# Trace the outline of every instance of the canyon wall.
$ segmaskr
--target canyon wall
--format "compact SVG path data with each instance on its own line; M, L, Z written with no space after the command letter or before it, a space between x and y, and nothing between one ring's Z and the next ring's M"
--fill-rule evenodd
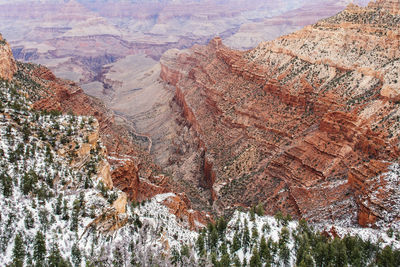
M399 159L399 126L400 66L398 1L378 1L366 7L351 5L343 12L294 33L269 42L261 43L257 48L244 52L232 50L223 45L221 38L215 38L206 46L195 46L171 57L171 53L161 59L161 78L175 90L175 100L193 135L197 137L193 142L199 147L199 154L203 159L200 168L204 173L195 184L210 190L210 200L215 211L222 212L237 206L252 206L262 202L267 213L273 214L278 210L313 221L326 221L375 226L396 221L400 218L393 206L393 199L387 199L387 193L376 194L379 187L398 195L392 178L393 166Z
M12 54L11 48L4 38L0 34L0 78L7 80L11 80L16 70L16 64Z

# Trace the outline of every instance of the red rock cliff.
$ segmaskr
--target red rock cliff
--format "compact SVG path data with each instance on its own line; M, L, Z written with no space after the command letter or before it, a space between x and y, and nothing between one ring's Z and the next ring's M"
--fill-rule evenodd
M13 76L17 69L15 61L13 57L11 49L9 45L4 38L0 34L0 78L7 80L11 80Z
M175 87L175 100L181 106L182 114L198 137L205 153L204 178L199 182L212 190L213 206L218 212L236 206L250 206L262 202L270 215L278 210L313 221L340 221L365 225L399 219L382 194L372 196L381 180L379 176L387 171L387 166L396 163L399 157L399 112L400 80L399 17L395 10L398 1L379 1L364 8L351 5L344 11L335 16L319 22L300 31L273 41L260 44L257 48L246 52L233 51L224 46L219 38L212 40L208 46L196 46L180 53L174 51L163 57L161 78L167 83ZM385 214L389 212L393 215L390 220Z

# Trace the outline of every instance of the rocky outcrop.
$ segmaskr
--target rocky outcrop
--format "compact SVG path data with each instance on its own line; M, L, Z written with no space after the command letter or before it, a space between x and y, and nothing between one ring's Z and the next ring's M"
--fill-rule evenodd
M204 212L194 211L191 207L190 201L184 194L179 195L172 195L167 198L162 203L169 208L170 212L182 221L187 222L191 230L198 230L204 227L210 221L210 217Z
M398 97L400 93L400 85L398 78L400 71L398 34L400 17L393 11L397 1L379 1L364 8L352 5L337 15L274 41L262 43L255 49L244 52L230 50L223 45L220 38L213 39L208 46L197 46L179 53L172 51L162 58L161 78L175 89L175 100L181 108L182 115L197 138L193 141L205 159L199 167L204 173L201 185L211 191L213 207L220 212L235 206L251 206L262 202L268 212L272 214L279 210L312 221L341 221L348 224L379 225L379 221L390 222L397 219L397 214L383 198L384 194L375 194L380 175L399 159ZM195 198L189 193L188 198Z
M129 199L136 201L138 199L140 182L139 177L137 165L130 159L120 159L118 165L116 166L115 160L111 160L114 166L114 169L112 173L112 179L116 187L119 188L128 194Z
M9 45L4 38L0 34L0 77L1 79L10 80L14 77L13 76L17 69L16 65L11 49Z

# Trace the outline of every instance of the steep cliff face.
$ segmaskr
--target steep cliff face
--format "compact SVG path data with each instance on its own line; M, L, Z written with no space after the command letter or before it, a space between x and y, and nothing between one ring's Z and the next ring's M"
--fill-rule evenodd
M16 70L16 64L14 59L12 53L11 49L9 45L6 41L2 36L0 33L0 78L7 80L11 80Z
M162 59L161 79L175 87L175 100L181 106L182 114L199 140L195 140L204 152L203 180L197 182L204 187L211 189L214 209L221 211L236 206L250 206L262 202L268 212L273 213L279 210L314 221L339 221L349 224L374 225L396 221L399 217L392 209L384 194L375 194L382 176L399 157L399 116L398 112L400 92L400 34L398 8L398 1L379 1L364 8L352 5L337 15L274 41L262 43L255 49L245 52L233 51L224 46L219 38L212 40L208 46L196 46L171 57L171 53Z

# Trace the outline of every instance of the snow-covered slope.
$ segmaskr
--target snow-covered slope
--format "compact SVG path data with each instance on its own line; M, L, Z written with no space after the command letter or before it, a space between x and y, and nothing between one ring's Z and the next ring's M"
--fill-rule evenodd
M126 204L126 195L112 186L105 150L98 136L98 123L94 118L33 111L30 107L29 96L34 88L22 88L23 81L6 82L0 81L0 176L1 180L0 205L1 212L0 237L0 266L21 260L28 266L34 265L43 266L51 260L77 266L86 266L86 262L97 266L100 262L120 266L120 262L136 262L142 266L155 255L161 255L161 251L168 253L170 245L179 249L183 244L195 241L197 234L183 228L165 206L161 206L162 195L153 200L135 207ZM22 244L17 243L22 239Z

